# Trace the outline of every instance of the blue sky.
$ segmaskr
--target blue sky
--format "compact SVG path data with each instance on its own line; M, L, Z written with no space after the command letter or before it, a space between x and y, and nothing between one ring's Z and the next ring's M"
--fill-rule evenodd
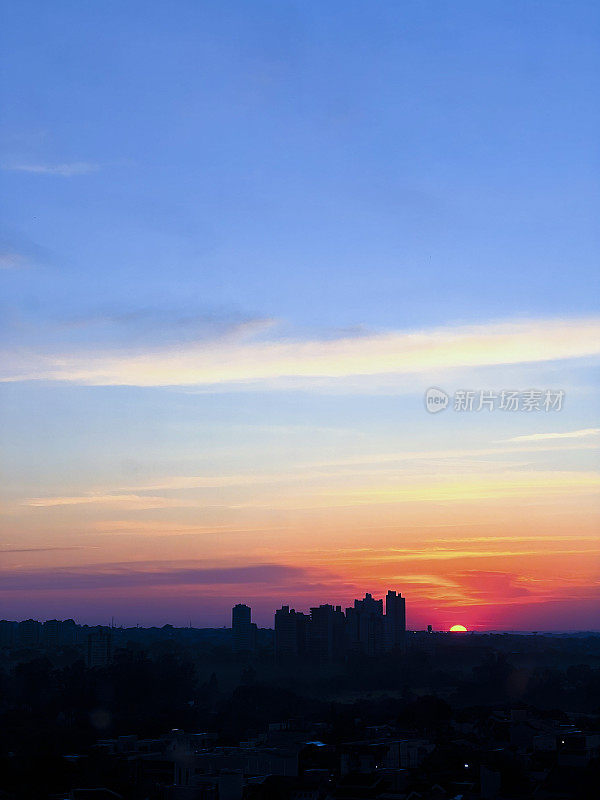
M429 475L445 473L437 453L472 447L474 461L462 464L466 483L480 469L505 473L504 455L474 453L522 435L591 432L557 442L564 449L521 453L517 471L564 472L584 490L597 464L597 434L598 282L600 9L592 2L63 2L1 2L3 51L1 148L0 321L5 361L2 389L6 508L10 523L5 549L22 540L38 550L47 541L81 548L81 564L109 563L112 549L136 557L125 540L106 545L98 526L124 521L158 522L150 544L141 532L136 547L150 560L166 514L192 524L171 495L159 511L131 498L110 511L110 495L146 497L149 485L202 475L231 482L233 475L301 470L309 464L390 456L390 451L430 453ZM564 388L570 401L561 416L430 416L423 413L422 392L431 384L456 388ZM230 488L217 498L194 497L196 520L227 526L248 498ZM32 500L46 499L88 497L106 498L98 520L91 502L81 517L36 517ZM184 554L164 532L164 556L231 564L232 555L199 538ZM266 556L253 540L236 544L249 563ZM413 359L414 332L424 335L422 367ZM419 471L384 476L412 486ZM308 507L290 494L287 514ZM339 492L325 475L320 494ZM439 350L457 335L456 353ZM95 533L77 535L90 522Z
M504 317L508 314L569 314L593 310L598 201L598 12L592 3L519 3L361 3L30 3L4 4L4 166L74 169L70 176L6 169L3 175L6 202L3 212L6 245L37 264L36 274L11 276L24 313L80 316L173 304L174 311L276 317L294 328L399 327Z

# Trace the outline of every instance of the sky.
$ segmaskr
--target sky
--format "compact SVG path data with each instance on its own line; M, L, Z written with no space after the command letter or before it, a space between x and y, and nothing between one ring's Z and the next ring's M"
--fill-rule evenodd
M600 7L595 2L362 2L342 1L42 2L1 0L0 152L0 439L1 451L0 618L74 618L81 623L229 625L231 605L247 601L259 625L272 625L274 609L286 603L304 611L320 602L349 605L355 597L394 589L406 595L408 627L465 625L469 630L598 630L600 592L598 219L600 215ZM432 386L448 395L447 408L429 414L423 397Z

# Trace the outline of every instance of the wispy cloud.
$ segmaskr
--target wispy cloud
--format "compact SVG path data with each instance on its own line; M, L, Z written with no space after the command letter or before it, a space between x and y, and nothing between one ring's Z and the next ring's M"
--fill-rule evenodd
M438 602L445 604L458 604L462 606L511 603L517 601L531 602L535 600L530 589L517 573L473 569L461 571L445 576L427 575L425 581L416 576L406 582L414 585L415 589L412 593L415 601Z
M576 542L570 547L557 548L551 549L533 546L516 548L494 548L488 545L483 549L477 550L469 548L443 547L398 548L368 554L363 551L359 553L360 557L353 560L356 567L369 565L381 569L392 564L400 564L405 565L414 562L425 562L432 565L438 562L455 561L460 562L472 560L522 559L526 557L539 559L572 556L584 556L590 559L597 559L599 554L598 546L582 547ZM336 558L336 563L341 566L342 558Z
M27 262L25 258L20 253L6 251L8 252L0 252L0 270L6 270L21 269L26 266Z
M425 481L419 477L411 481L403 480L401 484L378 485L341 492L322 493L322 499L334 503L357 504L375 504L379 503L483 501L495 498L515 498L551 496L555 498L565 493L586 493L595 495L600 485L600 474L590 471L499 471L495 474L489 475L462 473L458 479L444 475L434 479L430 478Z
M156 509L170 507L178 507L182 505L181 501L162 497L128 494L109 494L105 495L92 494L80 496L64 496L31 498L25 501L24 506L47 508L61 506L84 505L107 505L113 508L118 508L132 510Z
M70 177L92 173L99 170L99 165L91 162L73 162L53 164L18 162L14 162L3 165L4 170L21 172L51 176Z
M82 545L80 546L35 547L25 548L0 548L0 555L10 554L41 553L59 551L80 550L86 547Z
M310 482L319 481L322 487L329 480L342 479L346 488L348 479L373 476L380 480L391 477L396 481L402 476L408 479L416 479L415 463L428 462L436 464L435 473L438 480L443 477L457 477L457 467L455 462L459 461L470 469L476 462L480 475L486 465L485 456L513 456L520 453L566 452L579 449L579 445L563 445L529 446L513 448L481 448L461 450L430 450L375 454L327 462L305 463L290 465L287 469L276 472L265 472L253 471L247 473L163 476L153 482L127 486L114 485L90 488L80 496L53 498L32 498L27 501L28 505L44 506L98 503L109 504L122 498L127 501L156 500L161 498L144 497L143 493L214 489L237 487L266 486L300 483L305 486ZM489 469L504 474L507 466L505 462L489 461ZM439 462L450 462L446 467ZM595 449L593 445L585 445L591 449Z
M163 306L159 308L146 307L119 311L99 311L58 320L52 324L52 335L59 333L68 337L61 345L76 349L81 331L93 341L98 351L104 348L124 348L139 350L140 346L151 348L159 343L161 347L170 346L179 348L192 342L198 345L207 342L222 342L230 345L249 340L255 340L276 325L276 319L244 316L234 310L222 309L173 307Z
M150 349L131 354L113 351L44 355L33 352L28 357L22 353L10 363L8 353L2 381L53 380L89 385L179 386L234 384L256 384L264 388L278 388L278 379L294 378L339 380L347 377L389 374L404 375L463 368L544 362L600 355L600 318L519 321L415 331L395 331L369 336L307 341L232 341L224 340L196 342L174 347Z
M59 591L130 587L170 586L174 588L184 585L263 584L269 586L278 583L289 583L306 577L306 570L300 567L270 563L241 566L206 566L200 563L180 562L121 562L46 569L20 570L4 570L0 572L1 592L23 592L49 590Z
M593 437L600 435L600 428L588 428L573 431L563 432L553 432L522 435L510 438L502 441L509 442L540 441L558 439L577 439Z
M483 474L480 469L476 472L446 472L431 476L407 473L402 475L391 473L385 476L377 475L370 479L351 481L346 475L341 486L338 482L314 485L305 479L295 482L289 491L273 493L268 480L266 492L240 495L236 491L229 497L219 496L218 506L239 509L311 509L372 505L397 505L402 503L461 502L485 501L497 498L558 497L566 494L596 494L600 485L600 474L590 471L509 471L501 469L491 474ZM118 509L137 510L163 508L205 508L214 505L214 501L199 497L166 497L114 493L90 493L79 496L36 497L25 499L21 505L40 508L85 505L96 505ZM243 481L242 476L232 479L174 479L172 484L166 482L162 489L192 489L231 486L257 486L251 479Z

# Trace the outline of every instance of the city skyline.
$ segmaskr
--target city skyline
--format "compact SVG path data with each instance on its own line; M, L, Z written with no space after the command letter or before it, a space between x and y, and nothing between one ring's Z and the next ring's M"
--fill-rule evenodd
M222 625L237 602L248 604L261 625L277 605L308 609L315 598L345 607L366 590L379 598L392 585L408 597L410 627L481 630L599 630L600 547L598 235L599 201L597 3L490 3L268 3L140 2L87 4L27 2L3 3L0 276L0 441L1 451L0 618L72 617L93 623ZM425 403L430 392L448 404L437 413Z
M367 617L374 613L389 621L393 628L402 633L421 631L443 633L461 632L482 633L496 633L502 630L475 628L469 629L460 622L451 624L446 628L437 629L430 622L420 628L407 624L406 597L400 592L388 589L383 598L377 599L369 592L365 592L364 598L354 598L350 606L342 603L316 600L310 601L307 607L295 609L284 603L270 610L270 619L266 619L269 614L259 610L260 619L257 624L253 619L253 608L240 600L231 608L227 608L223 614L223 619L229 617L230 625L222 625L204 626L200 624L193 624L191 617L186 625L173 625L169 623L158 625L137 623L133 626L121 622L112 615L110 622L82 620L75 614L65 619L49 618L45 619L39 615L10 620L0 619L0 625L19 625L26 623L35 623L41 630L49 627L52 637L56 636L56 625L125 629L129 627L144 628L174 627L191 628L203 630L230 628L234 634L233 651L242 652L247 649L253 649L254 645L247 647L248 641L253 639L258 628L277 630L278 614L297 615L310 621L312 613L325 609L343 614L347 621L351 619L350 615L356 612L365 612ZM560 631L550 630L505 630L509 633L582 633L595 631L573 628ZM244 644L235 644L235 628L247 630L241 634ZM401 633L389 634L397 638ZM252 627L253 633L247 629Z

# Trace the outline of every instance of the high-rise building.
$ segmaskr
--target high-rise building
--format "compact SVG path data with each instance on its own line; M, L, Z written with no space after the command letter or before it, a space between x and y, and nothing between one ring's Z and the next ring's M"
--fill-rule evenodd
M41 623L36 620L30 619L18 623L18 642L21 647L38 647L40 640Z
M393 651L403 649L405 644L406 624L405 598L400 593L390 590L386 596L386 612L385 616L386 624L386 639L387 649Z
M106 628L98 628L89 633L87 640L87 647L86 662L89 667L100 667L108 665L112 660L113 651L111 630Z
M18 627L18 623L12 621L2 620L0 622L0 647L10 647L14 646L17 635Z
M53 620L46 620L43 625L42 630L42 641L45 646L50 647L58 647L75 643L76 637L76 626L74 620L70 619L65 621Z
M43 643L49 647L58 647L60 640L60 626L61 624L59 620L46 620L43 625L42 634Z
M289 609L288 605L275 612L275 652L278 660L284 660L306 655L307 650L307 643L309 618L306 614Z
M235 654L252 653L256 647L256 640L257 626L251 622L251 608L244 604L238 604L232 608L232 627L233 649Z
M340 606L334 607L330 605L324 604L310 609L310 621L308 641L309 654L318 661L322 663L343 658L344 652L344 634L345 618Z
M250 623L251 621L251 608L244 604L238 604L233 607L232 612L232 628L236 628L236 625Z
M347 649L353 653L361 653L368 656L377 656L383 652L385 643L385 630L383 612L383 601L374 599L368 592L363 600L355 600L353 608L346 609L346 633Z
M383 600L375 600L370 593L366 593L364 599L360 600L356 599L354 602L354 609L360 613L365 614L372 614L382 616L383 614Z
M286 605L275 612L274 629L274 647L277 660L284 661L305 656L320 663L340 660L352 654L375 658L386 652L403 653L406 646L405 635L406 629L405 598L398 592L390 590L386 595L384 615L384 599L376 599L368 592L363 598L354 600L353 606L346 609L345 615L340 606L321 604L310 609L310 615L298 612ZM232 609L233 648L236 653L252 652L255 647L256 627L251 621L251 609L242 603Z

